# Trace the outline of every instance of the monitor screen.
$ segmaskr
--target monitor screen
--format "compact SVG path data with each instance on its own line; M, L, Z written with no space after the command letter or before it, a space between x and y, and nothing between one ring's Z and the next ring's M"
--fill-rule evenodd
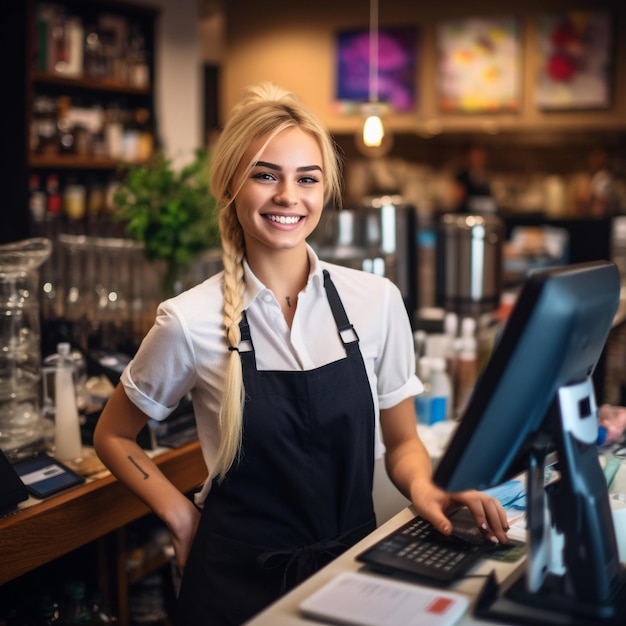
M620 283L618 267L604 260L535 271L526 278L511 314L469 400L456 431L434 474L435 483L449 491L490 488L526 470L527 482L527 560L525 577L505 594L509 603L513 594L519 604L499 614L501 606L489 615L519 623L615 624L626 618L626 588L623 569L619 562L606 481L599 462L597 447L597 407L592 376L601 356L619 303ZM543 486L544 465L550 452L555 452L560 479L555 485ZM569 622L557 621L555 612L567 614Z
M531 435L539 430L559 388L584 380L592 374L601 355L619 302L619 272L614 264L601 261L540 270L529 275L522 287L515 305L466 407L457 430L436 470L435 482L448 490L483 489L494 486L525 469L525 453L532 440Z

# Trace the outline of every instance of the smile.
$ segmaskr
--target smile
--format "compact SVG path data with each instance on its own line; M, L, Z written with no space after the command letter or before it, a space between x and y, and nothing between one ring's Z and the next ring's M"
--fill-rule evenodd
M282 224L294 224L300 221L303 218L299 216L287 216L267 215L266 217L270 220Z

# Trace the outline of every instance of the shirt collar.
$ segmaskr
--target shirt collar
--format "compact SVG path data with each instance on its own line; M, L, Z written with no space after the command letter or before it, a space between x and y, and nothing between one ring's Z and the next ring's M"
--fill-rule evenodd
M244 309L247 309L263 292L268 291L265 286L253 273L244 255L243 263L246 286L244 296ZM319 258L311 246L307 242L307 252L310 264L310 271L305 290L312 288L318 291L323 289L323 278L322 267Z

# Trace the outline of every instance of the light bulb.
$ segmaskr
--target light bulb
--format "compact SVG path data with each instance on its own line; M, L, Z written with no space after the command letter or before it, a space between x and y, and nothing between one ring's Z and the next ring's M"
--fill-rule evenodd
M380 147L382 143L385 133L381 118L375 115L370 115L365 121L363 129L363 142L366 147Z

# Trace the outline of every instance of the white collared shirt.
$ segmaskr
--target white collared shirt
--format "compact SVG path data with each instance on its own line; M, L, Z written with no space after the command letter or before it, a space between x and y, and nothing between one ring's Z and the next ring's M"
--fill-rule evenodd
M399 290L390 280L364 272L320 261L309 246L310 274L306 287L298 296L296 313L290 330L275 295L262 284L244 262L246 286L244 301L259 370L309 370L346 357L323 286L322 269L328 270L339 294L349 319L356 330L371 389L377 418L381 408L390 408L405 399L421 393L423 386L416 376L412 333L408 316ZM219 442L218 415L228 355L223 319L222 272L175 297L160 304L155 322L121 379L129 398L150 417L157 420L165 419L187 393L191 391L201 445L207 467L212 468ZM383 449L378 435L376 456L381 456Z

